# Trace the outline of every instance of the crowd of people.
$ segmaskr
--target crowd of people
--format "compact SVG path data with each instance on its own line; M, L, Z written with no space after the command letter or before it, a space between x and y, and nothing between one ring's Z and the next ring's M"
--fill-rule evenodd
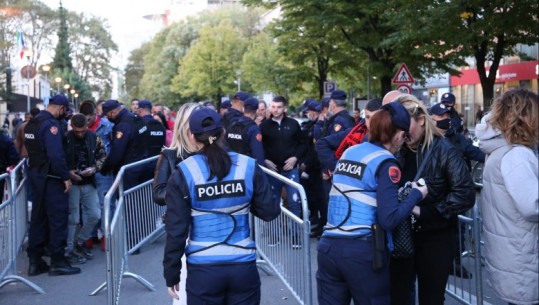
M171 297L178 299L182 255L187 257L187 296L189 304L258 304L260 300L260 281L256 267L256 250L248 219L249 212L268 222L280 214L280 200L284 194L286 208L300 218L308 216L312 224L311 238L318 238L318 270L316 275L319 304L415 304L443 304L446 285L450 274L469 279L473 275L460 264L458 217L474 206L476 193L470 171L472 161L485 163L482 215L485 227L485 255L489 282L509 304L538 304L538 252L538 96L527 90L510 90L494 101L491 112L482 117L475 131L482 144L479 149L464 137L462 120L455 108L456 96L445 92L438 103L428 107L412 95L390 90L382 99L369 100L360 118L358 108L350 116L346 92L336 89L330 96L319 101L308 97L299 110L306 120L302 123L288 115L288 99L276 95L269 104L240 91L217 106L210 102L186 103L179 108L175 116L166 106L146 100L132 100L128 107L115 100L82 102L76 114L66 119L70 105L64 95L53 96L45 110L29 113L16 132L2 168L12 165L21 157L28 157L27 174L31 183L32 210L27 252L30 261L28 274L66 275L79 273L81 269L74 266L92 259L93 244L107 242L97 238L103 230L103 200L114 178L123 165L158 155L158 161L131 169L125 180L126 189L153 178L153 198L156 203L168 207L163 219L167 235L164 259L164 277ZM302 215L301 201L297 190L262 172L260 165L304 186L308 198L309 215ZM303 248L298 232L290 230L293 249ZM403 245L414 250L405 255L397 255L397 248ZM404 240L395 230L408 229L410 237ZM50 255L50 265L41 257Z

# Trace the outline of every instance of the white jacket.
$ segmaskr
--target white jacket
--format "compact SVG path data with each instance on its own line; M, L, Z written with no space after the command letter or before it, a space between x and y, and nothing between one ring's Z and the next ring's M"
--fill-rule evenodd
M507 142L501 133L485 123L487 118L483 118L482 123L477 125L475 131L480 141L480 149L487 155L483 175L482 205L483 237L485 243L484 254L486 260L487 282L500 296L504 300L511 303L526 305L539 303L539 267L538 248L539 196L538 159L536 154L529 148L519 145L512 145Z

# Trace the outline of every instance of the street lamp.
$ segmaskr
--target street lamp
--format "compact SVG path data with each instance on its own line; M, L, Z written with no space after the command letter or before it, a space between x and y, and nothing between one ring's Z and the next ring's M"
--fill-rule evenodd
M65 83L64 88L66 92L67 94L70 87L70 84L66 84Z
M50 85L48 79L48 74L50 71L51 67L48 65L43 65L42 67L42 71L43 71L45 75L45 79L48 86L49 86L49 90L48 94L50 97Z
M237 87L238 92L241 91L241 78L242 70L238 69L237 71L236 69L236 74L238 78L237 79L237 83L238 89Z
M71 89L70 91L71 95L71 101L74 106L75 106L74 103L74 95L76 92L76 90L75 89Z
M27 75L26 76L28 84L27 95L27 112L30 112L30 62L31 64L30 60L33 55L32 49L26 48L24 50L24 55L27 59L27 64L28 64L26 72Z
M60 83L62 82L62 78L61 77L57 77L56 76L55 81L57 85L57 94L60 94Z

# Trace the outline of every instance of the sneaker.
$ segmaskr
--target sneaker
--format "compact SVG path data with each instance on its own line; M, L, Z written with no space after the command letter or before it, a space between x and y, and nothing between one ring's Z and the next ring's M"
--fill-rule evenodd
M66 259L70 265L78 265L86 263L87 259L84 257L77 254L73 252L70 252L67 256L66 254Z
M93 259L93 255L92 251L87 249L83 246L82 245L77 243L74 248L73 252L78 255L83 257L89 260Z

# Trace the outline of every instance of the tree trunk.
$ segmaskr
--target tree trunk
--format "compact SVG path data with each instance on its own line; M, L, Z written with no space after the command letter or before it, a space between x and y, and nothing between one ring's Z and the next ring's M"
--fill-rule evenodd
M381 96L379 97L382 97L387 93L392 90L392 77L388 76L383 76L380 78L381 90Z

